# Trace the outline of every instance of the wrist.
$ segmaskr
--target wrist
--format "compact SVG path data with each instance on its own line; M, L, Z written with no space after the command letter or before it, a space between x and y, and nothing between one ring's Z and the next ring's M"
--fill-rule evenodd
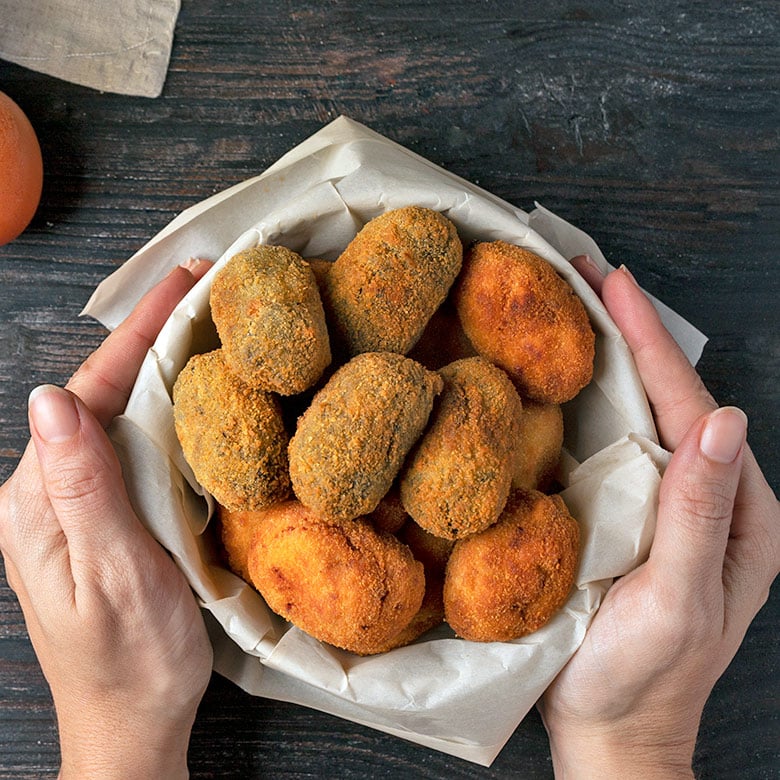
M124 713L118 717L91 712L83 718L70 719L59 717L61 756L61 767L59 776L61 780L137 780L159 777L174 780L188 777L187 754L194 715L185 722L166 722L164 718L154 722L134 717L133 713Z
M661 737L635 724L612 724L607 728L602 727L590 728L579 725L574 729L563 730L551 729L546 724L550 741L550 746L556 780L602 780L606 778L620 778L624 780L689 780L693 778L692 759L695 739Z

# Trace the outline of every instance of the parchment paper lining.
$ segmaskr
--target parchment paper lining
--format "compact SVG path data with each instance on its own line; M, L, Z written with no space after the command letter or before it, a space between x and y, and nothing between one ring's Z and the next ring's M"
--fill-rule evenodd
M84 312L114 328L148 289L175 265L190 256L211 257L219 262L175 310L144 362L126 410L111 429L136 510L157 539L172 553L202 603L215 651L215 669L251 693L315 708L483 765L489 765L529 709L580 644L589 623L612 580L636 567L647 555L654 528L657 492L668 455L658 445L652 417L629 350L597 297L568 263L569 256L586 251L603 264L607 263L590 238L539 205L529 215L343 116L302 143L261 175L206 200L183 213L97 288ZM436 629L411 646L366 659L325 646L272 615L259 595L220 565L207 528L211 505L184 461L174 432L170 391L188 356L217 344L207 305L210 282L217 268L240 249L260 243L280 243L306 256L335 258L364 222L384 211L410 203L441 210L456 224L464 241L501 239L525 246L550 261L584 300L598 337L594 380L567 408L563 498L583 529L583 552L576 587L563 610L543 629L512 643L477 644L456 639L446 627ZM668 309L665 319L693 361L698 359L705 338Z

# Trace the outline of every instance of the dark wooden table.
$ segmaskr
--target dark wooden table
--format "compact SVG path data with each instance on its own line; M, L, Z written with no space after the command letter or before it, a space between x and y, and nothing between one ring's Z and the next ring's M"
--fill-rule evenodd
M710 336L699 370L720 402L740 405L750 417L750 441L774 489L780 484L778 409L780 374L780 189L778 185L778 19L776 2L680 3L551 2L532 5L488 1L254 2L247 0L187 0L182 4L165 92L155 100L101 94L0 62L0 87L24 107L39 133L47 169L41 206L28 232L0 250L0 482L11 474L26 442L26 395L41 382L62 383L105 334L99 325L77 317L94 286L186 207L261 170L331 119L344 113L524 209L537 200L593 235L613 263L627 263L642 284ZM535 712L526 718L489 771L301 707L252 698L215 675L201 707L189 754L193 777L551 778L546 735ZM775 589L706 707L696 759L697 772L705 778L770 778L778 771L778 593ZM13 594L0 576L0 779L55 776L58 763L57 734L51 702Z

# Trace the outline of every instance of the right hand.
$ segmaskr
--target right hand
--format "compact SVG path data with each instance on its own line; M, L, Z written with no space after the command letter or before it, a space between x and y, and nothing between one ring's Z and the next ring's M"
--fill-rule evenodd
M674 453L661 483L655 538L647 562L613 584L594 618L583 643L541 699L539 708L550 737L556 778L647 778L691 777L691 761L703 707L715 683L734 656L752 619L766 600L780 561L780 507L745 441L746 417L737 408L718 408L696 372L662 324L651 303L624 268L602 278L592 265L579 258L574 264L597 291L631 349L651 404L663 446Z

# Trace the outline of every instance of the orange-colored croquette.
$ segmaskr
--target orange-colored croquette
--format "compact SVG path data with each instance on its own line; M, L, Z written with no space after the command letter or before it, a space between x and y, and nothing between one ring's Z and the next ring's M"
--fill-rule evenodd
M559 275L551 264L526 249L501 241L476 243L466 254L461 274L453 292L455 304L463 329L477 352L505 370L514 381L522 397L545 403L562 403L574 397L592 379L595 338L585 307L570 285Z
M541 628L565 602L572 588L579 557L579 527L559 496L548 496L536 491L514 491L499 521L487 530L456 542L447 565L444 587L445 618L457 635L465 639L482 642L509 641Z

